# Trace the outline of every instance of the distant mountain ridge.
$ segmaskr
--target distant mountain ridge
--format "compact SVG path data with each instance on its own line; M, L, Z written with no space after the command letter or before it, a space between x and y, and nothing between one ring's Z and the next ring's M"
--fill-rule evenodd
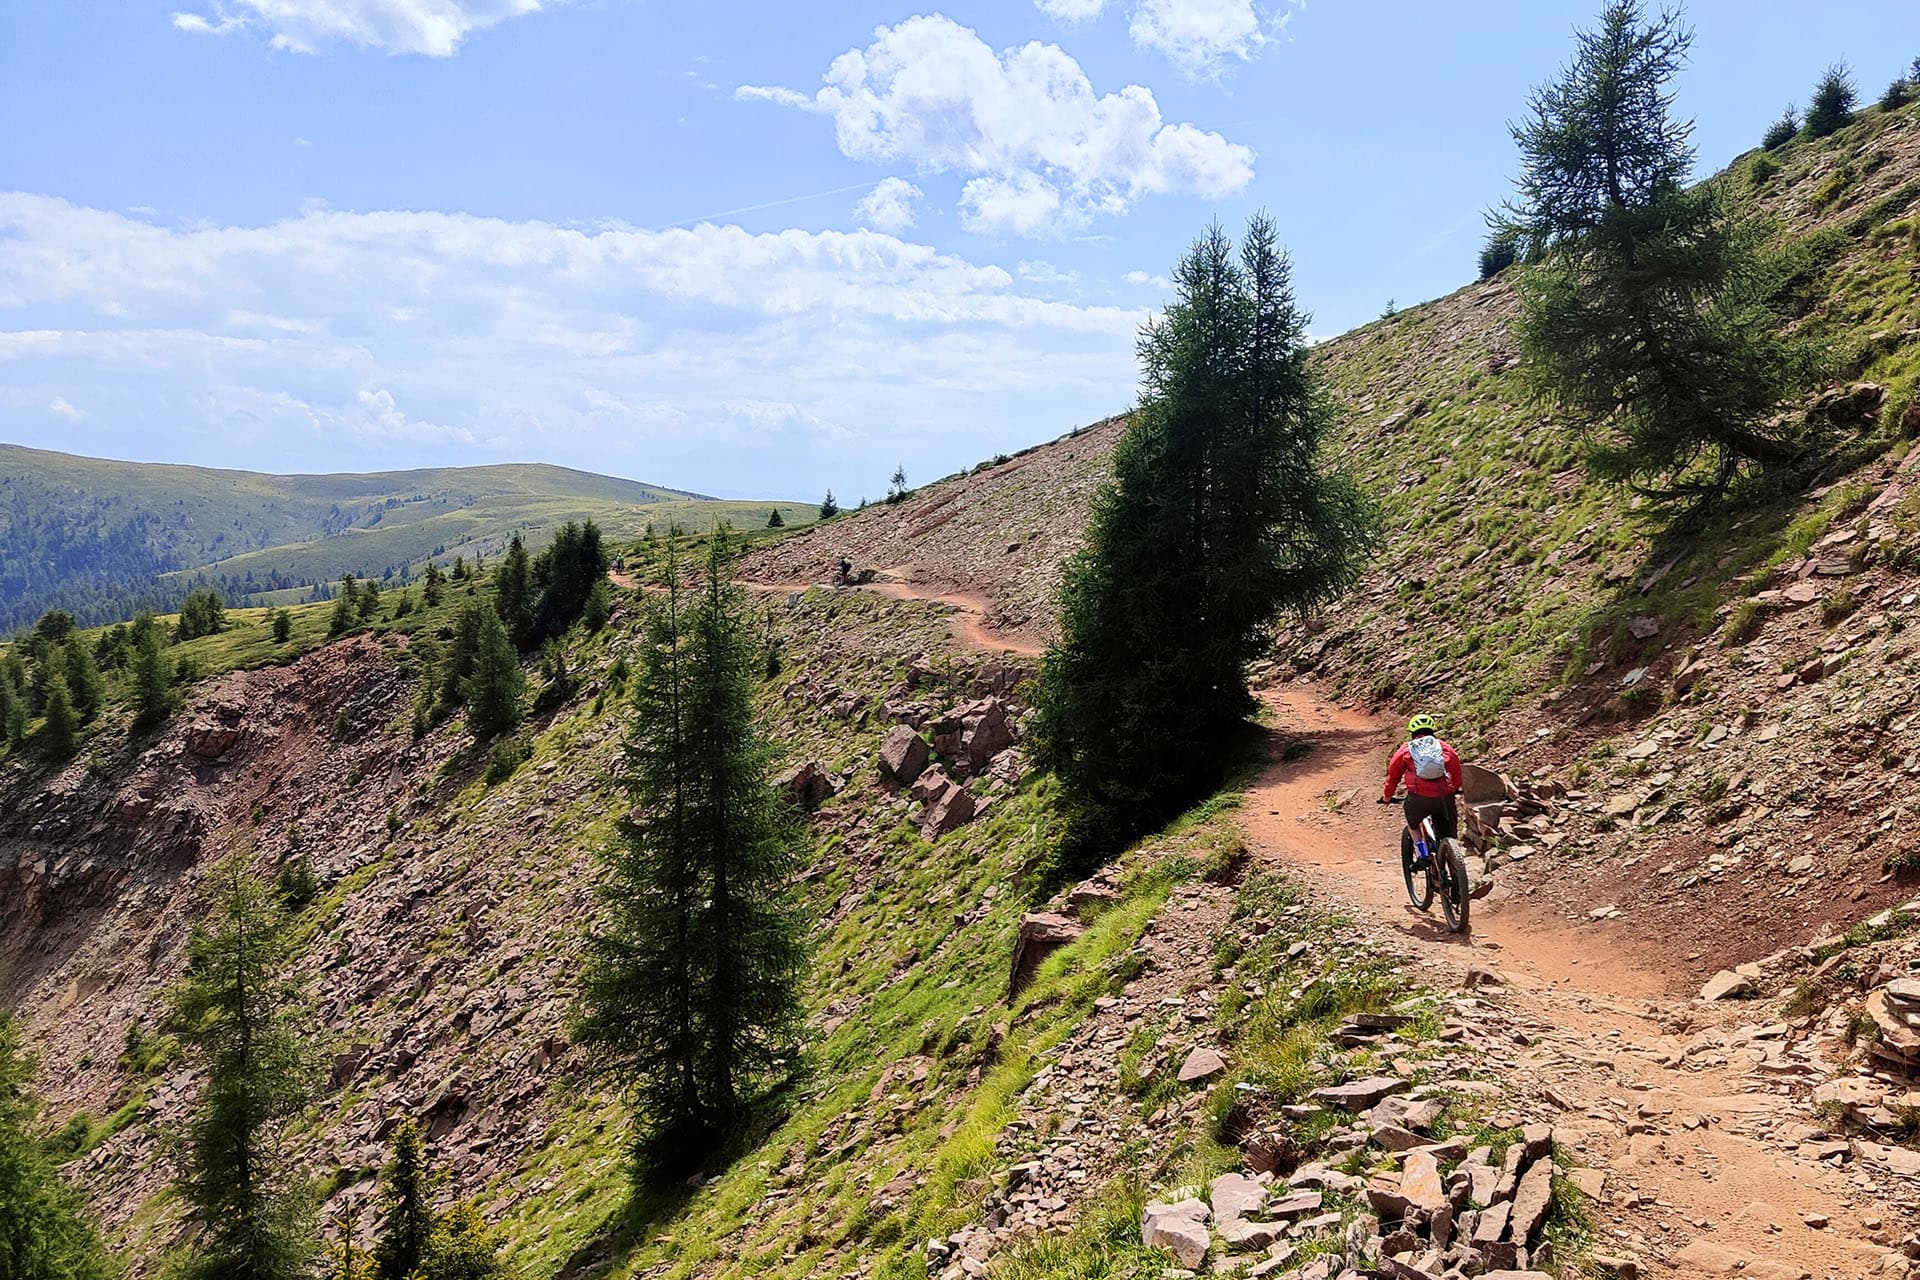
M170 610L193 585L211 581L235 604L288 603L345 574L403 579L430 560L495 555L516 529L536 543L565 520L593 518L615 535L637 534L649 523L761 522L776 507L789 523L813 519L811 504L726 502L693 492L540 463L350 473L281 475L176 464L123 462L0 444L0 628L23 626L50 608L66 608L84 623L110 622L143 607Z

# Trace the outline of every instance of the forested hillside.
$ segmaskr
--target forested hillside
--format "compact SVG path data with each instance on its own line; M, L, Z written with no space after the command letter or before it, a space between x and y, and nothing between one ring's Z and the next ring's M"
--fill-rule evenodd
M536 544L567 519L592 518L611 533L638 534L648 523L704 525L719 517L757 528L777 506L787 522L805 522L814 512L808 504L719 503L695 494L547 465L521 464L358 474L280 476L207 468L103 460L0 445L0 629L25 625L50 608L63 608L87 625L124 619L143 606L170 612L194 585L214 584L232 604L292 603L350 572L361 578L403 579L427 562L496 555L516 529Z

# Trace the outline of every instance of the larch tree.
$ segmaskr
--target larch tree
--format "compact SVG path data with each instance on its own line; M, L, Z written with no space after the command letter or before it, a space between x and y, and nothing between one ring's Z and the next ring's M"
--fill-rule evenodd
M1062 593L1062 634L1046 653L1036 695L1041 756L1064 780L1069 813L1069 861L1110 856L1218 783L1252 704L1244 671L1279 615L1328 603L1356 578L1374 537L1374 513L1355 484L1325 466L1320 452L1331 418L1308 358L1304 316L1294 301L1288 260L1267 217L1253 218L1238 252L1217 225L1193 244L1174 269L1174 300L1140 337L1143 395L1113 455L1113 478L1096 497L1086 546L1066 567Z
M514 730L523 720L526 683L517 652L501 618L483 609L478 611L477 626L472 653L472 670L460 687L466 705L468 730L477 739L483 741Z
M114 1274L78 1193L64 1183L48 1155L38 1102L31 1090L35 1067L13 1013L0 1010L0 1276L12 1280L106 1280Z
M131 634L131 656L129 666L135 710L133 725L135 733L147 732L161 724L172 712L175 700L172 688L174 670L167 649L165 633L149 613L143 613L135 622Z
M177 1184L196 1232L186 1270L196 1280L296 1280L305 1276L316 1251L312 1206L288 1154L285 1129L311 1097L312 1057L301 1032L306 1018L300 986L294 976L286 913L278 893L252 873L241 854L218 863L210 872L211 905L189 943L187 970L172 992L172 1024L204 1077L185 1126Z
M507 552L494 576L494 607L515 647L525 649L534 637L534 601L531 562L520 535L516 532L512 537Z
M1538 261L1520 276L1519 343L1537 388L1585 433L1593 472L1665 502L1692 508L1715 503L1742 477L1791 476L1819 442L1805 422L1778 411L1816 376L1819 354L1809 343L1786 336L1776 296L1788 277L1787 258L1769 248L1770 229L1742 211L1726 184L1686 185L1694 158L1691 123L1673 118L1671 84L1685 61L1692 34L1672 12L1649 19L1636 0L1612 0L1594 29L1578 33L1575 55L1557 79L1533 91L1529 118L1511 130L1523 157L1518 193L1501 218Z
M372 1253L373 1280L410 1280L421 1268L430 1247L435 1218L431 1200L435 1179L427 1163L422 1130L413 1119L401 1119L391 1138L389 1159L382 1173L378 1222Z
M757 1101L793 1068L803 933L787 886L797 847L796 814L772 782L772 747L755 722L754 691L761 658L744 593L727 580L728 543L722 531L711 545L703 583L689 591L670 547L660 596L646 622L644 652L635 680L625 768L633 807L603 858L600 925L589 933L575 1035L626 1090L636 1109L635 1165L641 1173L674 1176L698 1166L740 1133Z

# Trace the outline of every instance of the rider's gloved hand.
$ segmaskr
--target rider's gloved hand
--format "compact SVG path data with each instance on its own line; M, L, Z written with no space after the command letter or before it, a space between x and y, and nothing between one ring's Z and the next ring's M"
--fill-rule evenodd
M1376 799L1376 803L1380 805L1388 805L1393 803L1392 799L1384 796Z

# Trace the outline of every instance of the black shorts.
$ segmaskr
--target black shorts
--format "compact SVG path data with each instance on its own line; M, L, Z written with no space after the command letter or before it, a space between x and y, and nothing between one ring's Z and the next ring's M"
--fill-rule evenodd
M1443 839L1458 839L1458 819L1457 796L1433 797L1422 796L1409 792L1406 797L1404 808L1407 825L1410 830L1417 830L1423 820L1431 816L1437 836Z

